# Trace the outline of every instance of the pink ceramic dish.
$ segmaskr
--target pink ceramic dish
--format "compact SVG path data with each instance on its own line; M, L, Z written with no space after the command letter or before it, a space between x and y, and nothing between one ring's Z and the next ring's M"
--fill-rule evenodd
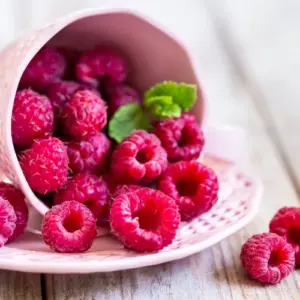
M226 126L204 125L206 140L204 155L204 161L218 172L221 185L218 204L212 211L188 223L182 224L174 243L159 253L149 254L140 254L124 249L121 244L108 235L98 237L92 248L84 254L54 254L43 242L39 233L41 217L49 209L32 192L22 172L14 150L11 135L11 117L14 98L18 83L24 70L31 59L45 43L75 48L81 50L100 44L110 45L118 48L129 58L130 70L129 80L142 91L158 81L171 80L195 83L198 87L198 100L193 111L200 123L204 123L204 100L192 60L182 44L164 29L138 13L126 10L104 9L75 13L62 18L45 27L27 34L5 48L0 54L2 65L0 72L0 89L2 105L0 107L0 164L4 176L22 189L28 200L31 210L30 224L27 233L17 241L8 245L0 250L0 268L32 272L55 273L82 273L112 271L156 264L188 256L214 244L246 225L256 213L261 196L262 189L260 182L235 168L234 164L244 153L245 137L242 130Z

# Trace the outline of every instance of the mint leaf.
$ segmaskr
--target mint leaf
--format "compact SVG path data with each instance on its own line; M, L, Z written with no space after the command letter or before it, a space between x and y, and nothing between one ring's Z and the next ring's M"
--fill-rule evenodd
M135 130L138 129L148 130L150 126L150 123L141 105L137 103L128 103L128 104L120 107L115 113L110 120L108 126L108 133L110 137L114 139L119 143L127 136Z
M154 103L154 104L149 107L151 108L149 108L152 114L153 115L160 118L165 118L180 117L181 113L181 108L175 103L170 104Z
M177 104L182 110L186 111L190 109L196 101L197 97L197 90L196 85L193 84L179 83L171 81L165 81L155 85L148 90L145 94L144 98L145 104L153 97L157 98L159 96L167 96L172 98L172 102Z

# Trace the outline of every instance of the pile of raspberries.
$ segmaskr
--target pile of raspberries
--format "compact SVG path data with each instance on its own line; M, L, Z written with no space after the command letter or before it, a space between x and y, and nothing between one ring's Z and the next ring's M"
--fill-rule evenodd
M22 75L15 98L12 115L12 138L19 162L30 188L42 201L46 201L50 208L44 218L42 229L43 239L50 248L58 252L83 252L90 248L96 236L96 226L110 226L112 232L125 247L141 252L151 252L160 250L172 243L181 221L189 221L210 210L217 201L219 188L217 176L214 171L200 163L198 159L204 144L203 134L195 117L188 112L184 112L178 117L153 120L150 131L134 130L118 144L107 135L107 123L120 107L131 102L141 103L140 91L127 84L128 64L121 54L114 49L99 47L82 52L58 48L46 45L33 58ZM4 216L0 233L2 245L24 232L28 217L28 211L22 192L9 184L3 182L0 186L0 214Z

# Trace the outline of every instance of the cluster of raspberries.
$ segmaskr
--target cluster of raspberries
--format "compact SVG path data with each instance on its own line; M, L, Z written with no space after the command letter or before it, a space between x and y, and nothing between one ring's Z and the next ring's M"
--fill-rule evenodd
M90 248L96 235L96 225L110 226L112 232L126 247L142 252L158 251L172 243L181 221L189 221L210 210L218 198L218 180L214 171L197 161L204 145L203 133L193 114L183 112L180 117L152 121L151 132L136 129L119 144L112 141L107 134L107 123L111 116L122 106L132 102L141 103L140 93L126 83L128 68L127 63L120 53L113 49L98 47L81 53L67 49L56 48L46 45L33 58L22 75L15 98L12 116L12 138L22 170L30 187L41 200L46 195L52 198L52 206L45 216L42 231L45 243L58 252L83 252ZM20 216L16 206L12 203L16 217L5 196L1 210L7 211L6 229L2 240L18 234L24 229L25 209L22 205ZM13 224L17 224L16 230Z
M256 234L246 241L242 248L240 257L243 266L249 275L253 278L263 283L269 283L274 284L279 282L286 277L293 271L295 267L300 265L300 208L296 207L283 207L274 215L269 224L269 233Z

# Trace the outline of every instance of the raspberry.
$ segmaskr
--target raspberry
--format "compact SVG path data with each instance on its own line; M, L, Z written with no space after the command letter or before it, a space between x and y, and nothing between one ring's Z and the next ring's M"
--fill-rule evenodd
M20 147L30 147L33 142L35 138L44 138L52 135L54 127L53 114L53 109L51 103L48 98L37 93L29 89L25 89L18 92L15 97L12 115L12 137L14 145Z
M7 239L11 238L14 232L15 231L17 218L14 210L12 205L8 201L4 199L0 196L0 248L4 246L4 244L9 240Z
M81 138L87 135L94 134L100 131L105 127L107 120L107 116L105 103L96 95L90 91L85 90L76 92L69 101L69 102L65 104L63 109L62 118L63 123L65 132L74 138Z
M48 46L44 46L33 58L28 65L24 72L20 81L20 86L24 88L30 87L36 90L40 91L44 91L47 85L54 82L58 80L62 77L66 69L66 61L62 54L56 49L52 47Z
M42 231L44 242L52 249L57 252L68 253L83 252L88 250L91 246L96 236L96 222L94 217L90 210L80 203L75 201L67 201L59 205L53 206L45 215L42 227Z
M55 191L62 187L67 181L68 169L68 161L67 150L65 146L58 138L50 137L51 138L35 140L31 148L23 152L23 153L20 159L20 164L28 183L32 189L32 190L41 194L45 194L52 191Z
M47 94L54 108L55 112L55 116L56 116L58 120L61 116L63 109L63 107L68 101L75 93L76 92L80 90L90 90L94 92L97 96L101 95L95 90L87 87L82 84L79 83L74 81L60 81L50 84L47 89Z
M115 199L111 207L110 216L111 228L121 242L127 247L140 252L147 252L158 251L172 243L180 223L180 216L178 212L178 208L174 200L161 192L147 188L142 188L131 193L127 193L120 196Z
M65 187L59 191L55 196L54 201L55 204L59 204L68 201L73 200L85 204L91 211L97 220L102 217L105 207L108 203L109 193L108 187L105 181L98 177L94 175L88 174L77 174L69 180Z
M112 115L122 106L132 102L136 102L140 104L141 100L139 93L134 89L128 86L121 84L123 85L118 85L111 91L108 103L109 109L109 114Z
M9 239L9 241L11 241L15 239L22 234L23 234L27 225L28 219L28 209L27 205L25 201L25 197L21 191L10 184L5 182L0 182L0 197L1 197L8 201L13 207L14 211L16 215L16 227L12 235Z
M188 221L210 210L217 201L218 197L218 190L219 188L217 176L213 170L196 161L182 161L169 165L167 169L158 180L158 189L176 200L181 216L182 221Z
M242 248L240 257L243 266L249 275L253 278L261 282L274 284L279 282L290 274L294 268L295 262L295 258L293 248L281 237L273 233L256 234L246 241Z
M76 73L77 77L81 82L89 84L95 87L99 86L99 79L104 78L108 78L112 82L121 83L125 81L127 73L127 66L125 61L115 50L102 47L86 51L81 56L76 66Z
M204 145L204 137L202 131L199 126L194 115L187 113L183 113L180 118L166 119L160 121L155 124L154 134L155 133L161 141L162 145L166 150L168 155L168 160L171 162L175 162L183 160L187 161L195 159L199 159L198 158Z
M105 168L107 164L109 155L110 145L111 145L109 139L102 133L98 133L93 135L87 136L80 141L72 141L68 143L68 147L69 167L72 171L73 175L74 174L85 172L96 174L101 174Z
M277 212L270 222L269 226L270 232L273 232L285 238L287 242L291 244L295 252L296 265L300 265L300 208L284 207Z
M167 153L161 146L159 139L154 135L142 130L137 130L123 140L112 154L112 160L111 169L116 179L121 183L135 183L142 182L147 183L157 178L167 167Z

